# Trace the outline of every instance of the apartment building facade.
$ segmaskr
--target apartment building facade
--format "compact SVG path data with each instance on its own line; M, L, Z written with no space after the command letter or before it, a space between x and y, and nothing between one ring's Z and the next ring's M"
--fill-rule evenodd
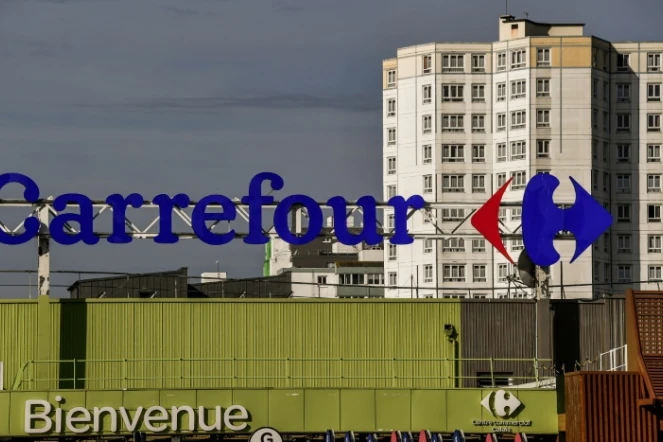
M662 43L613 43L585 34L583 24L543 24L503 15L499 21L499 41L491 43L431 43L399 49L396 58L383 61L384 196L422 194L427 201L443 203L443 207L413 216L409 221L411 231L446 234L442 240L417 240L412 245L395 246L385 244L386 297L411 297L411 286L418 286L423 297L531 297L531 289L517 289L509 279L518 271L486 241L476 235L468 216L512 177L503 202L522 202L525 184L536 173L552 173L561 181L553 200L570 207L576 199L570 175L616 217L612 229L571 265L575 241L556 241L555 246L562 259L548 270L551 297L579 298L604 293L622 293L629 283L661 279L662 255L661 192L661 123ZM504 233L519 233L521 207L502 207L499 216ZM509 239L504 244L515 261L523 250L523 239ZM636 283L630 287L655 290L657 283ZM386 226L391 227L392 217L387 213ZM579 285L595 283L594 288Z

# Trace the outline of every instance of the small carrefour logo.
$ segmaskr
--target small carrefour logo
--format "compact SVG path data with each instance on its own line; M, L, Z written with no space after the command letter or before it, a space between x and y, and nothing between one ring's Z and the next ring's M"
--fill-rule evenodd
M509 392L503 390L499 390L488 393L481 402L481 405L495 417L508 419L515 416L518 412L522 404L522 403L516 396Z

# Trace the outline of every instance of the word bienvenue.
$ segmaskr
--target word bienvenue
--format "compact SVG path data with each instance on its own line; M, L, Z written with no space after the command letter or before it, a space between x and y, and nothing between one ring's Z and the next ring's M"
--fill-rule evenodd
M117 409L110 407L94 407L92 411L82 407L74 407L69 410L54 406L46 400L26 400L25 405L25 425L24 430L28 434L62 433L64 428L72 433L81 434L86 433L91 430L96 433L107 430L113 433L118 432L118 413L121 417L125 428L127 432L132 432L138 429L141 422L149 432L160 433L169 430L175 432L180 431L178 427L181 415L189 418L183 420L183 430L193 432L197 428L203 432L222 431L222 424L231 431L241 431L246 429L249 414L245 407L237 405L230 406L222 412L221 406L214 407L215 419L214 423L205 423L206 408L201 406L197 414L191 406L172 407L171 413L164 407L154 406L145 409L140 405L132 415L124 406ZM102 428L102 423L105 417L110 417L110 429L106 422ZM62 396L56 396L56 402L63 402ZM37 427L37 423L43 424Z
M290 195L278 203L274 211L273 222L277 235L288 243L298 245L307 244L319 236L323 228L323 212L316 200L306 195ZM94 218L93 201L83 194L68 193L55 197L52 207L57 211L63 211L70 204L78 205L79 213L59 213L49 223L50 237L59 244L70 245L82 242L92 246L100 241L92 226ZM194 205L191 221L193 231L200 240L211 245L223 245L233 240L236 234L234 230L223 233L214 233L207 226L207 222L234 221L237 216L236 203L226 196L214 194L204 197ZM326 204L333 209L334 230L338 241L345 245L356 245L362 242L372 245L380 244L384 239L376 230L377 216L376 200L370 196L363 196L356 201L363 210L364 226L359 233L351 234L347 226L347 201L340 195L327 200ZM248 195L240 199L243 204L248 205L249 223L249 232L243 239L244 243L263 245L269 242L262 229L262 205L275 203L273 197L262 195L262 183L268 180L273 190L283 189L284 181L279 175L269 172L263 172L255 175L250 182ZM112 234L106 238L109 243L120 244L132 242L132 237L126 233L126 212L129 207L140 208L145 202L140 194L132 193L127 196L116 194L108 196L105 201L113 210ZM159 233L152 239L157 243L167 244L178 242L178 237L172 231L172 214L174 209L184 209L190 206L191 200L187 194L178 194L172 197L161 193L151 201L159 207ZM421 209L426 205L421 195L414 195L406 199L401 196L392 197L387 203L394 209L394 228L390 243L398 245L410 244L415 240L407 234L408 211ZM36 183L27 176L17 173L0 174L0 190L8 184L15 183L24 186L24 200L33 204L38 202L40 192ZM24 233L12 235L0 230L0 243L11 245L24 244L39 234L40 220L33 215L23 221ZM303 235L292 234L288 226L290 209L304 207L308 214L308 227ZM78 232L70 233L65 227L75 221L80 227ZM222 212L207 212L208 207L220 207Z

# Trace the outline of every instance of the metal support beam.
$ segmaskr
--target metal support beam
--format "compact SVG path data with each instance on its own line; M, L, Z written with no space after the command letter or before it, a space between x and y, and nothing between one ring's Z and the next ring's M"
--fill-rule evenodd
M49 227L49 206L44 205L39 208L38 213L38 218L40 222L40 228L38 236L38 296L49 296L50 286L50 250Z

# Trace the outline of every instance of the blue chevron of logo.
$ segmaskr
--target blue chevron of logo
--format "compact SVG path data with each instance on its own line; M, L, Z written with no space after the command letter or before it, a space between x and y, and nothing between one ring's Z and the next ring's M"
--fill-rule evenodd
M543 266L550 266L558 262L560 257L554 247L553 239L557 233L563 230L571 232L575 238L576 245L574 254L570 262L572 263L606 231L610 228L613 222L613 216L581 186L573 178L569 177L574 187L576 195L576 201L572 207L564 209L557 208L553 200L553 195L560 182L556 177L550 174L537 174L528 183L524 193L522 216L522 230L524 246L529 256L536 265Z

